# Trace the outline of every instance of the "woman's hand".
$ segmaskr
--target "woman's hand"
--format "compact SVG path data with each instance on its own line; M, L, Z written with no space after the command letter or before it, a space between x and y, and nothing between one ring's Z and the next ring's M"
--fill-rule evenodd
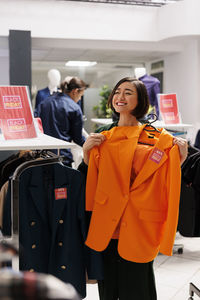
M186 140L182 138L176 138L176 136L173 140L173 144L174 144L178 145L179 149L180 156L181 166L187 157L188 153L188 145L187 140Z
M95 146L99 146L105 139L105 136L99 133L91 133L88 137L83 145L83 155L85 164L89 165L88 164L89 160L89 153L91 149Z

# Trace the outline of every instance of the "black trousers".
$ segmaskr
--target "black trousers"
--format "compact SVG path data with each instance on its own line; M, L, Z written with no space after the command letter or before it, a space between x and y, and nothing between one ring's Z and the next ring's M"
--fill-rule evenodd
M137 263L128 261L120 257L117 250L117 246L118 240L112 239L107 248L103 253L104 271L104 280L98 281L99 296L101 300L155 300L157 299L153 266L153 261L148 263Z

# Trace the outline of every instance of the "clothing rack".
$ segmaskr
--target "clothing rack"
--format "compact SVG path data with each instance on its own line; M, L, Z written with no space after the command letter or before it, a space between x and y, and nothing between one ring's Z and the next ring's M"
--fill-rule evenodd
M76 144L67 142L44 134L38 134L37 138L28 139L10 140L4 140L0 133L0 141L1 139L0 147L0 151L21 150L31 150L40 151L45 154L50 156L47 158L43 158L39 160L33 160L22 163L15 171L12 178L11 183L11 220L12 224L11 229L12 234L11 237L1 237L6 242L11 243L15 246L18 251L19 247L19 178L23 171L27 168L34 166L45 164L51 164L62 161L62 157L59 156L59 150L63 148L69 148L71 149L76 148ZM12 269L19 271L19 257L15 255L12 259ZM57 155L47 150L51 149L57 149L58 153Z
M200 296L200 290L192 283L190 283L189 288L189 294L190 296L188 300L193 300L194 298L193 297L195 293L199 298Z
M16 271L28 272L33 275L37 273L51 274L58 278L66 283L71 283L82 297L86 296L85 270L88 269L88 277L101 275L94 275L97 271L90 266L90 258L85 259L85 250L84 243L87 227L85 218L84 193L84 181L79 171L66 166L62 162L62 157L51 157L39 159L35 160L23 162L15 169L9 183L4 208L4 217L2 229L4 236L11 236L15 244L19 249L19 259L12 260L12 268ZM46 153L42 151L42 155Z
M182 167L183 186L183 190L182 215L180 215L182 218L179 225L179 230L182 235L186 237L200 237L200 227L199 217L198 213L196 214L195 210L199 211L199 187L200 183L198 170L199 164L200 150L190 145L188 148L188 158L184 163ZM200 299L200 289L190 281L189 286L189 296L188 300L193 300L194 295L197 295ZM189 218L185 217L184 211L189 214ZM181 225L186 223L186 229ZM190 204L188 206L187 199ZM191 211L195 211L191 215Z
M19 235L18 237L19 231L19 178L23 171L30 167L47 165L59 162L62 162L62 157L58 156L57 157L53 156L53 157L39 159L39 160L28 161L23 163L18 167L17 168L14 173L11 180L11 218L12 222L11 231L11 238L8 239L13 243L17 250L18 248L19 250ZM13 269L18 270L19 268L19 264L18 259L16 262L16 258L14 258L13 265Z

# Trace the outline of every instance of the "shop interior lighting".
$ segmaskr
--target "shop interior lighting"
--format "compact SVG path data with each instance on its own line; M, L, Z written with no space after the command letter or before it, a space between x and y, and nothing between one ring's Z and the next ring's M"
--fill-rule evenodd
M174 3L183 0L63 0L66 1L70 1L83 2L100 3L117 4L133 5L144 6L150 6L159 7L170 3Z
M88 67L93 66L97 64L97 62L87 61L69 61L65 63L65 66L69 66L80 67Z

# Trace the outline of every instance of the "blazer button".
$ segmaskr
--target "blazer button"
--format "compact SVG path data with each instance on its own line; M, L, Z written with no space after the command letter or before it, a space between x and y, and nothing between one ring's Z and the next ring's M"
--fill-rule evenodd
M34 269L30 269L29 272L34 272Z
M36 222L34 221L33 220L30 224L31 226L35 226Z
M32 249L35 249L36 248L36 244L32 244Z
M64 243L60 242L57 244L61 247L64 245L62 244Z
M63 224L64 222L61 218L59 221L60 224Z
M62 264L61 269L65 270L67 268L65 267L67 266L63 265Z

